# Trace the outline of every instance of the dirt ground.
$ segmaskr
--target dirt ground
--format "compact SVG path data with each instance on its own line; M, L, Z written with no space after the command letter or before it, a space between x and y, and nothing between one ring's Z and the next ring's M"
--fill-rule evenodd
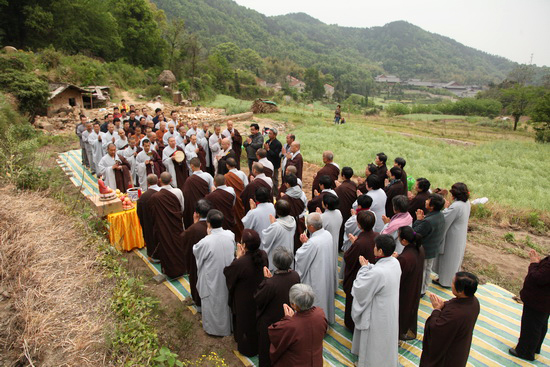
M188 359L192 360L204 354L215 352L223 358L228 366L243 366L232 351L237 349L233 336L223 337L213 337L206 334L202 328L199 312L194 316L187 306L188 302L181 302L164 284L156 284L151 271L140 257L131 252L123 255L128 261L128 268L134 276L143 279L146 287L146 292L161 300L157 313L158 319L155 326L158 331L159 340L161 345L169 347L171 351L178 354L182 360Z

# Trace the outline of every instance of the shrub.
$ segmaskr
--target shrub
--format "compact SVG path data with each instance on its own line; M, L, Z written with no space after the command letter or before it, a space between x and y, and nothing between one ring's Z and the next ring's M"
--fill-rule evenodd
M471 217L477 218L480 219L489 218L492 214L491 210L486 207L486 206L482 204L477 204L479 205L472 205L471 210Z
M509 232L504 235L504 240L509 243L515 243L515 237L514 233L510 232Z
M0 89L11 94L17 98L20 112L27 114L32 118L37 114L45 110L48 102L49 91L47 82L38 77L36 74L14 69L5 69L0 74Z
M405 115L410 113L410 112L409 108L405 105L400 103L393 103L395 104L391 104L385 108L385 110L388 116Z

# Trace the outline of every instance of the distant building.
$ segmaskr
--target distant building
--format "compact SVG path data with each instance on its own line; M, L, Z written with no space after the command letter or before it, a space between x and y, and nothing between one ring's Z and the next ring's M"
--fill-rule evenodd
M50 95L48 99L49 104L47 111L48 116L55 114L59 109L73 107L84 108L83 95L89 92L84 89L71 84L63 83L50 83L49 85Z
M290 85L288 86L296 90L301 93L304 91L306 85L305 82L302 81L292 76L288 75L287 75L285 79L285 81Z
M398 84L401 83L401 80L398 76L382 74L375 77L375 82L380 83L394 84Z
M110 99L110 86L87 86L82 88L88 92L83 95L84 108L92 108L105 107Z
M255 81L258 86L265 87L267 86L267 82L264 80L258 77L257 78L256 76Z
M266 83L266 87L271 88L276 92L277 92L283 89L282 88L281 84L277 82L278 83Z
M324 84L325 96L326 98L331 99L332 99L335 90L334 87L328 84Z

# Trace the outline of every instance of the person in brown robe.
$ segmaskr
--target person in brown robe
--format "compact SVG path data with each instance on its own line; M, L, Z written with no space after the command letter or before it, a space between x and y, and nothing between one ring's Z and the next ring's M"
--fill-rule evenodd
M136 210L140 223L147 252L147 255L150 261L157 262L156 254L158 242L155 239L153 230L154 224L154 217L152 211L150 199L160 188L157 186L158 182L158 177L153 174L147 175L148 190L143 193L137 202Z
M226 185L233 188L235 190L236 198L234 206L234 213L235 221L236 225L234 229L235 237L236 241L240 241L244 227L241 219L245 216L244 207L242 201L240 198L243 191L245 187L245 184L241 178L236 174L234 170L237 170L237 164L235 158L228 158L226 162L226 167L228 172L225 175Z
M423 210L424 214L428 214L428 210L426 208L426 200L430 199L430 194L429 189L431 184L427 179L423 178L418 178L416 181L416 188L417 194L414 196L410 195L410 200L408 208L408 212L412 217L414 223L417 219L416 214L417 210Z
M408 195L401 179L402 170L398 167L392 167L390 170L390 181L388 185L384 189L387 197L386 202L385 211L386 209L386 216L389 218L393 217L395 213L393 208L392 199L399 195Z
M229 294L229 305L232 311L233 317L234 338L237 343L239 352L244 355L250 357L254 356L258 354L258 337L256 313L256 303L254 299L254 295L259 285L262 281L264 277L263 268L268 266L268 262L267 255L264 251L259 249L261 242L259 234L255 231L250 229L245 229L242 236L243 244L237 244L237 248L236 257L231 264L224 269L224 273Z
M322 157L323 163L326 165L318 171L314 176L312 187L312 200L315 196L315 189L319 192L321 191L319 184L320 177L326 175L330 177L332 181L331 189L335 188L335 183L338 179L340 174L340 170L337 164L333 163L334 156L331 151L324 151Z
M377 167L376 175L380 178L383 183L387 177L388 179L387 172L387 168L386 164L387 160L387 155L386 155L382 152L381 152L377 154L376 155L374 163Z
M262 164L264 168L264 174L268 177L272 179L273 179L273 175L274 173L272 169L270 168L273 164L267 158L267 153L266 149L262 148L261 148L257 150L256 151L256 161Z
M284 303L283 307L285 316L279 321L270 326L268 330L269 336L271 342L270 353L271 364L275 367L302 366L323 367L323 339L328 328L328 322L321 307L312 307L316 296L310 285L300 283L292 286L289 292L289 298L290 306Z
M280 198L289 202L291 207L290 214L295 220L297 225L294 237L294 254L301 245L300 236L306 230L304 214L307 204L307 198L298 184L297 178L294 174L285 175L285 183L282 185L286 185L285 194Z
M255 177L251 181L245 188L241 194L240 198L244 207L245 215L250 209L250 199L255 200L255 193L257 188L263 187L267 188L272 196L272 186L268 183L272 179L267 178L263 172L263 165L255 161L252 166L252 175Z
M264 268L264 279L260 284L254 296L257 308L256 316L259 341L259 367L267 367L271 366L270 355L269 357L270 343L268 329L269 326L284 317L283 304L289 304L289 290L295 284L300 283L300 276L291 267L294 260L293 254L285 248L281 246L276 249L273 255L273 265L277 270L271 274L268 268Z
M323 198L328 192L336 196L337 196L336 192L331 189L333 182L331 178L327 175L323 175L319 181L319 185L321 190L319 193L316 189L314 197L311 201L308 202L307 206L309 213L315 212L317 208L320 208L322 212L324 212L323 203Z
M467 272L457 272L452 283L452 292L456 297L446 302L435 294L430 294L430 299L434 310L431 315L426 321L424 331L423 348L419 367L464 367L467 363L475 325L480 311L479 300L474 296L478 285L478 280L475 275Z
M351 211L353 204L357 199L357 186L355 182L351 181L353 174L353 169L350 167L343 167L341 174L343 180L340 184L338 181L335 181L337 186L334 190L338 196L339 202L339 209L342 215L342 223L340 231L339 236L338 242L339 250L341 250L343 243L344 227L346 222L351 216Z
M376 174L377 172L377 167L375 164L371 163L366 166L365 171L365 178L359 177L358 180L357 190L358 190L363 194L367 194L368 191L366 181L368 177L372 174Z
M394 160L394 165L395 167L399 167L402 171L401 181L402 181L406 191L410 191L408 189L408 185L407 174L404 169L404 168L406 164L406 160L404 158L400 157L396 157Z
M218 159L218 169L217 173L223 175L224 175L229 171L227 167L226 168L227 159L232 158L236 160L236 155L234 150L230 148L231 144L229 140L230 139L224 138L222 141L221 146L222 150Z
M210 192L209 184L202 178L194 174L192 174L186 181L183 189L183 193L186 203L183 214L185 227L187 228L193 224L193 217L195 210L196 203ZM190 165L192 172L200 171L201 161L196 157L190 160Z
M282 179L284 183L284 173L287 166L295 166L297 170L296 175L300 180L302 179L303 167L303 158L300 152L300 143L297 141L293 141L290 146L290 151L286 153L285 159L283 160L282 175L283 175Z
M542 346L546 337L550 312L550 256L541 259L537 252L532 248L529 252L530 264L520 294L521 299L523 302L523 310L521 320L521 328L518 342L515 347L509 349L509 353L516 357L528 360L535 360L536 354L540 354Z
M207 236L207 224L206 220L208 212L212 209L212 204L204 199L200 199L196 204L194 216L194 223L184 231L182 238L182 247L189 275L190 290L191 296L196 306L201 307L201 299L197 289L197 283L198 279L196 259L193 253L193 246L205 237Z
M348 236L352 244L348 250L344 253L343 258L345 262L343 284L343 289L346 296L344 322L347 329L353 331L355 327L351 314L353 301L353 297L351 293L354 281L361 266L358 258L362 256L372 264L376 262L374 251L375 244L374 239L380 233L372 231L376 220L374 213L370 211L364 210L357 213L357 222L358 226L361 230L360 234L356 237L350 233Z
M227 123L227 129L221 134L227 137L231 137L231 146L236 156L235 159L237 164L236 168L240 171L240 162L242 151L242 137L238 131L238 130L234 128L234 123L230 119Z
M214 184L216 189L204 197L205 199L210 201L214 209L220 210L223 214L223 222L222 227L226 230L230 230L234 232L235 228L235 224L234 205L236 201L236 195L234 189L231 187L226 186L225 176L219 174L214 177Z
M152 213L155 218L153 228L153 234L158 243L157 253L161 264L162 272L171 278L177 278L187 273L187 268L181 243L181 237L184 231L182 214L183 212L183 195L179 189L171 187L170 183L172 178L169 172L162 172L160 179L161 189L150 198Z
M121 162L119 165L120 170L115 170L115 176L116 184L117 188L119 188L121 192L125 193L128 188L135 187L130 173L131 168L131 164L127 160L122 154L116 154Z
M278 192L277 199L281 198L285 193L288 187L286 184L285 180L286 180L286 176L292 174L296 177L297 170L295 166L287 166L285 170L284 175L285 179L282 180L281 179L282 185L278 188ZM297 177L297 183L300 187L301 189L302 182Z
M150 164L146 164L146 169L147 175L154 174L158 177L160 177L160 174L166 170L162 162L162 159L158 152L151 148L151 142L146 138L143 142L143 151L149 156Z
M400 283L399 296L399 340L412 340L416 338L417 330L418 311L421 295L423 276L425 253L423 248L420 244L421 240L421 236L415 232L410 226L406 226L399 229L399 239L404 248L402 252L397 258L400 264L402 270Z

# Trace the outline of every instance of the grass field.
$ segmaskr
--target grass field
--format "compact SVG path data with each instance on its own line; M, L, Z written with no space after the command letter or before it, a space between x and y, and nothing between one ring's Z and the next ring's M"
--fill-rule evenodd
M532 209L550 211L550 156L550 145L537 144L529 133L524 131L514 132L498 128L479 126L465 121L445 124L429 121L410 121L398 118L375 117L371 118L343 113L348 123L336 126L331 123L333 115L332 109L317 103L311 105L300 105L280 106L281 113L268 114L261 117L285 122L302 143L301 151L306 161L322 165L321 154L324 150L332 150L335 154L335 161L341 166L351 166L357 174L363 176L366 165L374 160L376 153L383 151L391 161L399 155L407 160L406 172L414 178L424 177L432 181L432 187L448 187L459 181L466 183L474 197L488 197L491 202L515 208ZM217 107L228 106L241 106L250 102L219 95L211 105ZM475 143L470 146L452 145L439 138L457 139ZM467 117L461 116L432 115L441 118Z
M399 116L399 118L416 121L432 121L446 119L462 120L471 122L475 122L483 120L488 118L477 116L469 116L455 115L433 114L408 114L406 115Z

